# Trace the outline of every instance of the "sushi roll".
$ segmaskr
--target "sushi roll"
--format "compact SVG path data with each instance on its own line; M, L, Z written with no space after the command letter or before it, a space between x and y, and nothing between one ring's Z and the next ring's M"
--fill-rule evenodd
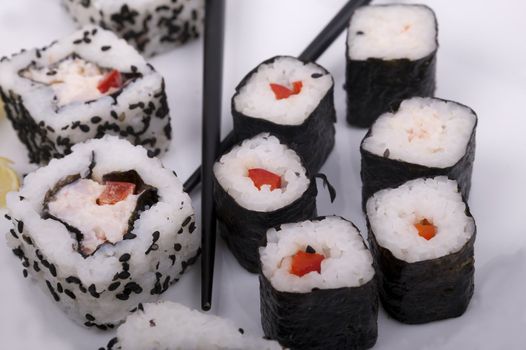
M429 177L444 175L456 180L460 187L462 195L467 199L470 191L472 171L475 153L477 116L473 110L459 103L433 98L413 98L403 101L396 112L383 114L373 125L361 143L361 169L363 204L372 195L381 189L398 186L407 181L421 177Z
M79 25L95 24L113 32L133 46L140 52L147 57L162 53L171 49L199 36L202 31L204 16L204 0L139 0L132 1L120 0L116 1L98 0L61 0L66 10Z
M339 217L329 216L296 223L284 224L267 232L265 245L259 249L262 269L259 277L262 326L266 336L279 341L282 345L292 349L349 349L353 350L370 348L376 343L378 303L377 289L373 259L358 230L352 223Z
M240 141L264 132L271 132L284 141L303 158L309 171L314 174L318 172L328 157L334 146L336 114L334 106L334 84L333 79L329 72L322 67L314 63L300 61L296 58L287 56L277 56L262 63L246 76L236 88L236 92L232 99L232 108L234 131Z
M221 157L214 165L214 198L216 207L219 231L233 254L241 265L250 272L257 273L259 269L258 248L268 229L291 220L305 220L315 215L317 189L314 181L309 178L309 174L298 155L284 144L276 137L263 133L243 142Z
M351 18L348 30L347 47L346 83L345 87L347 94L347 120L350 125L361 127L369 127L381 114L397 108L402 100L416 96L426 97L434 95L436 84L436 55L438 47L438 27L434 12L425 5L390 4L384 5L365 6L356 10Z
M71 35L44 48L24 51L9 58L5 57L0 60L0 95L5 105L6 114L21 141L27 147L30 162L45 164L52 158L59 158L70 153L72 145L93 138L99 138L106 134L118 135L146 148L153 157L168 149L171 136L171 127L164 80L133 48L110 32L94 26L88 26Z
M235 326L232 321L190 309L180 304L169 302L160 302L149 304L140 304L135 312L126 318L126 322L118 328L116 337L112 338L104 350L197 350L281 350L282 348L277 342L247 335L243 329Z
M61 159L53 159L50 164L26 176L23 185L18 192L10 192L7 197L8 217L14 226L6 236L8 246L22 263L24 277L31 276L69 317L80 324L101 329L112 328L126 317L129 312L142 302L155 301L194 262L199 252L200 234L196 229L190 198L182 189L182 185L173 172L162 167L160 160L148 157L145 149L113 136L107 136L101 139L91 140L74 146L71 154Z
M464 313L471 299L474 289L474 245L476 233L475 222L458 188L457 182L443 177L435 177L412 180L394 189L381 190L367 201L367 222L369 230L369 240L377 268L380 298L385 309L392 317L404 323L417 324L461 316Z

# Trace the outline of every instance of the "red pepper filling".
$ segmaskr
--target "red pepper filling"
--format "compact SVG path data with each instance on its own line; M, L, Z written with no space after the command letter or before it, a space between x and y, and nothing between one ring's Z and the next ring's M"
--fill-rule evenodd
M281 188L281 177L278 175L264 169L258 168L253 168L248 170L248 175L251 179L256 187L260 190L263 185L269 185L271 191L277 189Z
M436 235L437 231L436 227L430 222L426 219L424 219L419 222L415 224L414 225L417 230L419 235L427 240L431 239Z
M291 268L290 273L301 277L308 273L315 271L319 273L321 272L321 263L325 258L322 254L312 253L302 251L298 251L292 258Z
M99 92L104 94L104 93L108 92L111 88L120 88L123 84L122 80L122 76L120 72L119 71L114 69L108 73L102 78L98 84L97 88Z
M292 89L289 88L285 86L278 84L270 83L271 88L274 93L276 99L279 100L289 98L290 96L299 94L301 92L303 85L301 81L296 81L292 83Z
M105 188L103 192L97 200L97 205L112 205L124 200L130 195L134 193L135 188L135 184L126 182L121 182L107 181L105 184Z

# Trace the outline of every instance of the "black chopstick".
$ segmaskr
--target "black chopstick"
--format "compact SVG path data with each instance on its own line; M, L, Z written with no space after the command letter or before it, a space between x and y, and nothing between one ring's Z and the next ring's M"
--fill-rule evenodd
M201 308L206 311L211 309L216 237L216 218L213 197L213 166L220 147L220 127L221 123L223 55L225 4L225 0L206 0L204 38L204 65L202 121L202 196L201 202L202 213L202 242L201 247L202 251L201 264Z
M344 30L348 23L353 12L360 6L366 5L372 1L370 0L349 0L335 16L300 55L298 58L304 61L316 61ZM191 193L198 186L201 181L201 167L198 167L184 184L184 192ZM226 150L230 149L237 141L233 131L232 130L221 143L219 149L219 154L222 154Z

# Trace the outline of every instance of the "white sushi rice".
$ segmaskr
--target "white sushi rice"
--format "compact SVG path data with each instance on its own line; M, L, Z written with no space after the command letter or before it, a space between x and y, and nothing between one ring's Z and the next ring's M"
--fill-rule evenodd
M248 116L266 120L283 125L301 125L315 109L333 85L333 80L330 74L321 67L313 63L305 64L296 58L283 56L276 59L272 62L260 65L234 98L234 106L237 111ZM291 88L292 82L301 81L303 85L300 93L280 100L276 99L275 95L270 86L271 83L279 84ZM313 79L313 74L322 76Z
M273 211L286 206L301 197L309 186L310 182L306 175L306 171L301 162L299 156L285 145L280 143L279 139L267 133L263 133L245 141L240 145L236 146L229 152L221 157L214 165L214 173L220 185L239 205L249 210L264 212ZM260 190L255 186L252 180L248 175L248 170L254 168L262 168L275 174L281 176L282 188L273 190L267 185L263 185Z
M476 115L468 108L459 104L432 98L424 98L416 97L402 102L399 109L394 113L386 113L379 117L372 127L370 135L364 139L362 145L363 149L379 156L430 167L445 168L455 165L464 155L477 121Z
M58 298L57 303L72 319L82 324L114 325L122 321L139 302L155 301L163 290L178 279L192 258L197 255L200 244L200 231L194 231L194 214L189 196L183 192L182 185L172 171L164 168L159 159L148 157L145 149L118 138L108 136L74 146L73 153L61 159L55 159L45 166L26 176L23 185L18 192L12 192L7 195L7 206L14 225L16 239L10 232L6 235L8 246L12 249L21 250L27 260L29 273L49 294L51 287ZM157 188L158 202L140 213L130 233L137 237L101 246L92 256L84 257L79 253L77 240L60 221L44 218L44 197L55 185L68 176L79 174L83 176L89 174L93 154L95 162L91 178L102 183L102 176L108 173L135 170L145 183ZM121 297L130 283L138 285L142 291L135 286L127 298ZM35 263L40 269L33 269ZM46 264L54 267L47 269ZM158 231L158 240L154 239Z
M204 0L73 0L62 0L62 4L79 25L96 24L113 31L119 36L127 39L130 45L132 45L147 57L165 52L198 36L202 32L204 15Z
M339 217L333 217L329 216L321 220L301 222L281 225L280 230L273 229L267 230L267 244L259 250L263 274L276 290L284 292L305 293L311 292L313 288L324 289L331 289L345 287L356 287L364 285L372 279L374 275L373 260L370 252L366 247L358 230L349 222ZM326 256L321 263L321 273L314 271L300 277L290 273L292 257L299 251L304 251L309 244L317 253Z
M410 60L416 60L427 56L437 49L437 27L435 15L429 7L421 5L411 5L392 4L388 5L366 6L357 9L351 18L348 35L348 55L351 60L366 60L370 58L389 60L406 58Z
M117 342L108 350L168 350L277 350L283 348L275 341L267 340L244 334L244 330L235 326L232 321L190 309L180 304L169 302L159 302L159 303L143 305L143 311L139 310L127 318L125 323L117 329Z
M99 134L99 128L103 128L105 134L119 135L144 146L157 154L166 151L169 146L170 137L164 132L170 125L163 78L135 49L109 31L93 26L85 26L80 30L43 48L27 50L0 61L0 87L9 100L4 102L16 120L16 126L20 127L26 124L38 125L41 131L31 138L31 144L35 143L33 152L38 152L38 147L51 147L54 153L65 155L70 145L89 140ZM136 78L129 80L117 96L94 92L93 87L100 78L94 71L94 66L108 70L116 69L122 74L136 75ZM45 72L63 61L63 69L56 73L62 75L61 79L70 83L55 86L46 85L37 72ZM76 68L87 70L86 74L94 75L89 83L79 80ZM86 67L69 66L68 62L73 55L82 58Z
M379 245L388 250L397 258L410 263L439 258L459 251L471 238L475 231L475 224L473 218L465 214L466 206L458 189L457 182L446 177L437 177L433 178L412 180L394 189L381 190L367 201L366 210L371 229ZM436 235L429 240L420 236L414 224L426 219L436 227Z

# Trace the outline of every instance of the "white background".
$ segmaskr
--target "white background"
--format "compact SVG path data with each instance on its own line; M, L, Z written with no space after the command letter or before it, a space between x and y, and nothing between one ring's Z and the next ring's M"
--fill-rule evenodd
M526 100L526 5L520 0L481 1L473 0L443 1L423 1L435 10L439 21L438 82L437 96L466 104L478 112L477 146L470 205L477 224L475 293L467 312L461 318L417 326L404 325L389 318L380 310L377 349L524 349L526 345L526 230L525 217L526 181L525 150L526 118L524 107ZM224 78L223 135L231 129L230 100L235 86L245 74L263 60L278 54L298 55L346 1L338 0L228 0ZM106 344L115 334L82 328L72 322L54 305L54 301L35 284L22 278L21 262L0 242L0 349L95 349ZM202 40L197 40L179 49L155 58L150 61L165 77L175 132L171 150L163 159L166 166L176 171L185 180L200 161L201 116ZM342 88L345 70L344 39L342 35L319 61L335 76L335 100L338 117L336 147L323 169L338 191L336 202L330 205L326 192L322 191L318 201L319 214L339 214L353 221L364 231L364 219L360 209L359 142L366 131L347 127L345 120L345 98ZM56 0L2 0L0 8L0 56L8 55L23 48L42 46L73 31L75 26ZM232 319L250 333L261 335L257 276L244 272L219 239L216 261L215 289L212 313ZM200 303L199 262L181 280L164 294L163 298L197 308ZM15 167L21 174L29 169L23 145L17 139L8 121L0 119L0 155L16 160ZM199 192L191 196L199 216ZM1 233L7 232L8 224L0 219Z

